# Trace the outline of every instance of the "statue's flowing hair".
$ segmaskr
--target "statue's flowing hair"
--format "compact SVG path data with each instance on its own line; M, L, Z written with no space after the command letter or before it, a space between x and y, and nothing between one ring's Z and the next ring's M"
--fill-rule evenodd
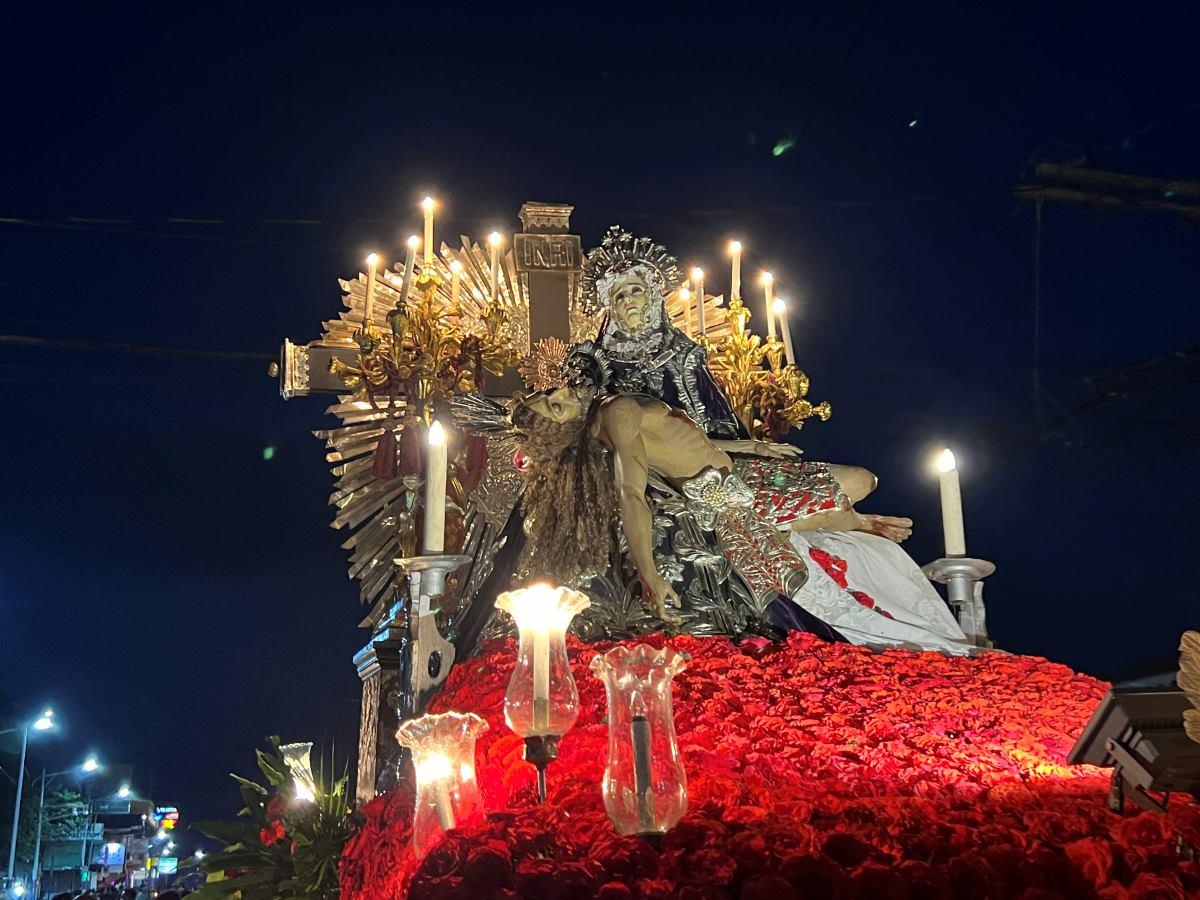
M529 543L526 558L527 574L566 583L605 571L614 545L614 531L618 502L610 453L591 432L599 404L593 402L586 413L567 423L558 423L529 408L528 399L514 407L511 421L522 440L522 449L530 462L523 499Z

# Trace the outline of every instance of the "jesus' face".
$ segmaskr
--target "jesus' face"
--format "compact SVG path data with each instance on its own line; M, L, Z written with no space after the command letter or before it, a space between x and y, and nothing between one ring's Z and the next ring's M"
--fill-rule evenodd
M610 287L609 303L612 315L620 328L627 333L636 334L645 326L652 297L642 272L631 270L616 277Z

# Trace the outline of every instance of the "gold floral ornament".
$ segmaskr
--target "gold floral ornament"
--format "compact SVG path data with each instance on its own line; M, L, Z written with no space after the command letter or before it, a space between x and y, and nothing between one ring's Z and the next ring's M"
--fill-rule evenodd
M806 420L815 416L824 422L831 416L832 409L827 401L815 405L808 400L809 380L806 374L795 366L783 364L783 345L772 337L765 341L746 327L751 315L739 298L728 305L727 317L733 327L717 342L707 343L709 367L729 401L735 413L753 437L760 439L778 439L793 427L800 428Z
M380 409L399 409L403 402L407 416L430 421L435 410L456 393L483 389L487 373L500 375L505 367L514 366L520 360L511 340L504 307L494 302L485 305L470 329L462 310L451 305L438 292L445 282L431 266L416 277L407 302L403 298L386 316L387 327L381 334L370 322L355 336L360 349L357 367L334 360L331 366L358 398Z
M569 350L568 344L557 338L551 337L539 340L534 345L530 354L526 356L518 368L518 372L527 386L534 391L546 390L563 384L563 365Z

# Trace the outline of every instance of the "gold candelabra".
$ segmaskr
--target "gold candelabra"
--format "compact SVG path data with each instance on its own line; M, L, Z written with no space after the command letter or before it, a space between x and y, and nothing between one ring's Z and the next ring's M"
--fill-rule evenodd
M791 428L800 428L806 420L814 416L825 422L833 411L828 401L815 405L807 399L809 380L805 373L792 364L783 364L784 345L771 336L765 341L746 327L751 314L738 297L730 302L724 315L731 327L716 341L700 338L708 353L709 366L736 414L753 437L760 439L779 439Z

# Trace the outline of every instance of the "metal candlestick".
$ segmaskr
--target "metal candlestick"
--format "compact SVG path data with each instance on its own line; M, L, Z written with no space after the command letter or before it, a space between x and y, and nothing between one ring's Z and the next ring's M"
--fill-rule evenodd
M524 758L537 768L537 786L539 802L545 804L547 793L546 770L549 764L558 758L558 743L561 736L555 735L540 735L525 738Z
M359 802L365 802L377 794L385 793L408 778L407 750L396 746L394 736L396 724L420 714L436 688L446 679L455 656L454 647L439 634L430 600L444 595L448 574L470 560L469 556L439 554L393 560L409 578L408 597L398 597L367 646L354 658L364 685L359 754Z
M939 559L922 567L922 571L930 580L947 586L948 599L969 642L978 647L991 649L994 645L987 634L982 580L995 572L995 564L986 560L964 557L948 557Z
M398 558L393 561L408 576L410 585L410 604L416 615L410 621L412 640L411 655L412 689L414 714L422 709L428 694L446 680L455 657L455 647L443 638L438 630L431 600L443 596L448 575L471 560L467 555L432 554L407 558Z

